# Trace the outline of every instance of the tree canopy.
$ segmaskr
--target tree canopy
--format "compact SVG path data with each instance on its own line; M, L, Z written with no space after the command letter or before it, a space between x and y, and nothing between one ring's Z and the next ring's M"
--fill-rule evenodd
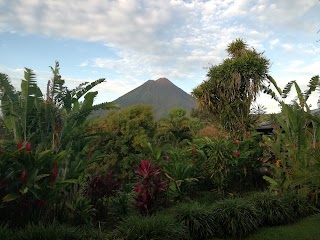
M225 59L220 65L212 66L207 74L207 79L194 89L192 93L197 100L198 106L201 111L212 113L218 118L225 128L230 130L241 129L246 129L250 123L249 115L252 102L255 101L267 76L269 68L269 60L264 57L262 53L258 53L254 48L250 48L244 40L238 39L229 44L226 50L229 54L229 58Z

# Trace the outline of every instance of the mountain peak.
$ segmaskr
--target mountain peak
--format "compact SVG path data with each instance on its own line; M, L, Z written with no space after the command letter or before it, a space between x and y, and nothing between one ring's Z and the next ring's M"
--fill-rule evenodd
M157 82L161 82L168 81L166 82L170 81L169 82L171 81L167 78L159 78L155 81Z
M125 107L130 106L136 104L151 104L156 114L156 119L167 115L167 113L171 108L182 107L186 109L188 113L189 112L196 107L196 103L192 96L188 94L174 84L166 78L163 77L156 80L149 80L140 86L136 88L112 102L121 106L121 107Z
M166 78L160 78L155 81L155 82L159 84L159 83L162 84L167 84L172 82Z

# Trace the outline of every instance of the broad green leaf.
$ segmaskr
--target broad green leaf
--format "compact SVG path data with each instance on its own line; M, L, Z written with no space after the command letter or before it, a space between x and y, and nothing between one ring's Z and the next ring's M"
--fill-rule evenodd
M18 198L18 195L16 194L6 194L8 195L4 196L2 200L4 201L2 202L9 202L14 200Z
M278 183L273 179L267 176L263 176L263 179L270 183L270 184L274 186L278 186Z

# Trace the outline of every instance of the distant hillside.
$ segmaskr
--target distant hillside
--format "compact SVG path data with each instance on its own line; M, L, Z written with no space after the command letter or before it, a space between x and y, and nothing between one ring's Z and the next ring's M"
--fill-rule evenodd
M196 102L194 98L172 83L172 82L165 78L161 78L157 80L149 80L140 86L124 95L112 102L121 106L119 107L126 107L137 104L148 104L152 105L154 109L156 114L156 118L165 117L169 109L177 107L183 107L189 112L196 107Z

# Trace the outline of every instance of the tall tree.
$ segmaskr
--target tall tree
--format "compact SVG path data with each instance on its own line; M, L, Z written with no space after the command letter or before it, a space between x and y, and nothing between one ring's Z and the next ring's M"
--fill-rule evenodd
M264 57L262 53L258 53L255 49L248 46L244 40L240 39L237 39L230 44L226 50L229 54L229 58L225 59L220 65L212 66L207 74L207 80L203 81L200 85L193 90L192 94L197 100L198 106L200 110L214 114L220 121L225 128L229 130L246 130L250 124L250 119L249 117L251 104L255 101L265 81L269 68L269 60Z

